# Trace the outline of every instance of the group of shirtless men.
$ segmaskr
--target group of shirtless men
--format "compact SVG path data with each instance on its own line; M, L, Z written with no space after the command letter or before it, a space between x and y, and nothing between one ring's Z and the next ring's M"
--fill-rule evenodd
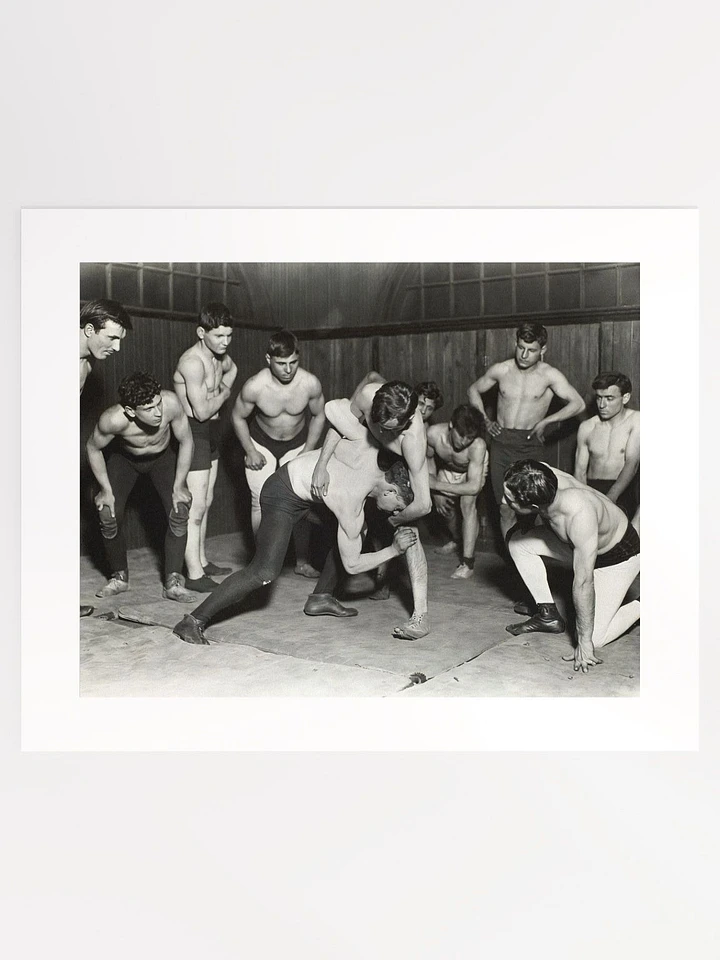
M325 401L319 378L301 367L297 339L286 329L270 336L264 367L241 386L232 409L232 426L244 452L256 552L247 567L234 573L209 561L205 551L207 520L218 472L218 413L231 395L237 369L228 352L233 333L232 315L223 303L204 306L196 330L197 340L178 360L170 391L144 371L126 375L119 387L119 402L102 413L86 445L89 464L100 490L94 497L111 577L96 595L107 598L129 590L123 516L127 499L139 475L147 472L160 495L168 521L164 550L164 598L187 604L207 597L173 628L186 643L206 644L205 625L280 575L291 536L295 537L296 573L318 581L303 610L309 616L353 617L358 613L334 597L341 575L376 571L375 600L388 597L385 569L392 558L405 555L413 597L413 615L392 633L397 639L416 640L429 634L426 558L415 523L434 507L450 531L449 541L436 552L459 555L453 579L471 579L479 530L478 497L489 472L506 548L531 597L514 607L529 618L506 628L511 634L563 632L567 626L552 598L543 557L551 557L572 567L576 628L575 671L600 663L595 651L621 635L639 619L639 601L627 595L639 572L639 509L633 499L639 462L639 412L628 408L632 384L622 373L602 373L592 381L598 413L579 425L574 476L546 464L544 442L553 425L583 414L585 401L560 371L546 362L547 332L539 323L518 326L513 357L492 365L468 390L468 403L456 407L447 423L427 424L444 399L434 380L412 386L369 372L349 398ZM113 300L87 302L80 314L80 391L95 361L111 356L132 327L127 311ZM308 559L309 523L318 524L329 545L321 572ZM496 416L489 416L482 397L497 388ZM553 397L562 405L548 415ZM81 607L81 617L92 613L93 607Z

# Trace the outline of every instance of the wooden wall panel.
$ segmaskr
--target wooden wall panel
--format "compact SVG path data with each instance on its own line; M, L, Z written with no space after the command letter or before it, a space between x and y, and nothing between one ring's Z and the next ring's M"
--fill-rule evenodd
M426 379L437 379L445 396L445 404L434 420L447 420L455 406L466 401L467 388L493 362L513 355L514 328L507 319L491 320L497 326L467 325L468 329L424 328L408 321L407 332L381 333L393 316L386 309L390 279L403 273L396 264L316 264L260 263L237 265L263 305L262 322L304 330L314 338L301 341L302 364L320 377L326 398L350 395L359 381L373 367L386 377L404 379L413 384ZM584 316L570 324L567 317L545 318L550 337L547 361L560 368L583 395L589 397L589 382L600 369L619 369L631 376L634 387L632 406L639 409L640 391L639 321L603 314L596 321ZM100 412L116 400L118 383L126 373L141 369L150 371L169 389L172 385L172 372L181 353L195 342L195 321L149 316L134 319L134 330L124 341L119 355L97 366L86 386L81 405L81 438L84 442ZM209 519L209 535L248 530L248 501L242 453L230 424L229 411L242 382L262 367L270 330L237 329L230 351L238 366L238 380L233 396L222 415L222 451L215 501ZM142 490L128 511L127 531L130 548L162 539L152 526L154 510L141 507L148 493ZM572 470L575 436L572 428L548 448L550 462ZM97 530L89 495L89 476L84 468L82 494L85 550L90 548ZM364 327L359 336L336 338L319 332L324 328Z

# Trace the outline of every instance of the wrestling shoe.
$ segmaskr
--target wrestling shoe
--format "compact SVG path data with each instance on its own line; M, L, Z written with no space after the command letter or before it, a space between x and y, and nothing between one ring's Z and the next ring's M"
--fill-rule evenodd
M530 616L534 615L536 608L534 601L525 601L521 600L515 604L513 608L514 612L523 615Z
M185 581L185 588L200 593L209 593L220 584L204 574L203 577L194 579L186 578Z
M232 568L218 566L212 562L209 562L203 566L204 574L211 577L214 576L224 576L232 573Z
M472 577L474 573L474 569L469 567L464 563L460 563L450 578L453 579L468 579Z
M171 573L167 578L164 585L163 596L166 599L186 603L191 602L195 603L197 599L194 594L183 587L183 577L178 573Z
M103 587L96 592L96 597L108 597L117 595L125 592L129 589L128 576L127 571L114 571L104 587Z
M506 626L506 631L515 636L533 632L537 632L557 634L565 632L566 626L565 622L559 613L554 603L537 603L537 613L525 622Z
M311 594L308 598L303 609L305 614L309 616L320 616L353 617L358 615L357 609L343 606L337 599L330 594Z
M94 607L90 605L80 605L80 618L91 616L94 611Z
M429 634L429 622L427 614L413 614L407 622L401 626L393 628L393 637L397 639L412 640L420 639Z
M204 625L190 614L184 616L180 622L173 627L173 634L177 636L182 640L188 643L203 645L209 645L210 641L205 637L203 631Z
M295 564L294 572L295 574L310 579L317 580L320 576L320 572L313 567L309 562Z
M434 554L442 556L451 555L458 552L459 546L455 541L451 540L439 547L434 549Z

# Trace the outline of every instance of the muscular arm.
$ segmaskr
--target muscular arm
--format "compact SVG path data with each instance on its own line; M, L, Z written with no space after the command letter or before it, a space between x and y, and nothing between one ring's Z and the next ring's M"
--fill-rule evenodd
M118 433L111 411L107 411L102 414L86 444L86 449L89 465L96 480L100 487L100 492L96 500L96 505L99 509L105 505L109 506L114 517L114 497L107 471L106 463L102 451Z
M205 371L201 360L196 357L186 357L177 368L185 380L186 394L195 419L201 422L208 420L217 413L230 394L230 389L222 380L218 394L212 397L208 396L208 390L205 381Z
M484 441L479 441L479 445L476 449L471 448L466 480L458 484L437 480L431 481L431 487L435 492L453 496L477 496L483 488L487 473L489 459L486 446Z
M172 406L172 415L170 421L171 428L178 443L178 451L174 484L174 490L180 490L185 491L187 476L192 462L194 443L188 420L180 403L174 395L170 395L163 400L168 406Z
M608 498L616 502L632 481L639 467L640 459L640 430L639 425L631 430L626 447L625 456L625 463L620 473L607 494Z
M224 370L221 382L227 389L229 393L231 391L237 376L237 367L234 361L230 357L225 357L228 364L227 369Z
M352 402L347 399L337 399L325 403L325 414L332 427L342 436L352 440L367 438L368 434L367 428L359 422L358 418L353 412Z
M575 652L575 663L586 672L589 664L595 662L592 638L594 626L595 604L594 570L598 546L598 521L594 510L589 504L583 503L568 522L567 535L573 550L573 578L572 595L576 614L577 648Z
M266 462L265 456L257 450L249 432L248 420L255 407L256 396L250 381L246 381L237 396L232 410L231 419L234 431L245 453L245 466L249 469L257 470L262 468Z
M330 482L327 466L340 440L344 436L348 439L361 439L367 437L368 432L350 412L350 401L346 399L338 399L326 403L324 407L325 415L331 425L326 435L318 461L313 472L311 484L311 490L314 496L323 497L327 494Z
M470 405L474 407L480 412L484 419L489 433L493 436L497 436L501 428L497 422L490 419L486 412L482 398L482 394L488 391L498 384L500 369L499 365L495 364L490 367L483 376L468 388L467 394Z
M355 389L350 399L352 403L362 390L368 385L373 383L377 383L381 384L387 382L385 378L376 371L373 370L368 373L360 382Z
M338 528L337 537L338 547L345 570L352 575L369 571L403 553L410 546L416 543L417 539L416 532L407 528L396 531L392 546L370 553L361 553L362 543L362 516L338 516Z
M577 438L574 475L575 479L583 483L587 483L587 475L590 451L589 450L588 437L590 429L587 422L581 425L578 431Z
M585 409L586 404L580 395L561 372L552 367L552 372L549 385L555 395L560 399L565 401L565 405L553 414L545 417L536 424L532 431L540 440L544 440L544 433L549 425L565 421L582 413Z
M409 471L410 484L414 494L413 502L398 514L391 517L389 521L392 526L399 526L415 520L429 513L432 506L426 452L427 445L425 431L420 415L416 412L416 419L408 430L402 435L401 450Z
M308 451L313 450L317 447L325 425L325 401L321 385L317 378L313 378L315 382L313 386L313 391L309 399L308 406L311 414L311 418L308 429L308 434L306 442L304 446L304 451Z

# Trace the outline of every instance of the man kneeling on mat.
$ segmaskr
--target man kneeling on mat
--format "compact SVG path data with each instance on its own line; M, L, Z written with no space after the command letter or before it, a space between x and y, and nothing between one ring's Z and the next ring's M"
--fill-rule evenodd
M106 585L97 591L97 597L113 596L129 590L127 552L123 529L123 518L127 500L139 476L148 474L162 501L168 520L164 549L165 569L164 598L181 602L193 602L197 597L185 589L181 572L186 544L189 509L192 498L187 485L187 477L193 454L193 440L187 418L174 392L161 389L160 385L150 374L140 372L127 375L118 386L119 402L101 415L87 444L88 461L100 488L95 500L111 576ZM103 451L114 439L115 444L106 463ZM171 445L171 433L178 442L177 456Z
M341 439L327 468L331 479L330 489L322 501L311 491L313 475L321 450L303 453L266 479L260 495L262 517L256 536L256 553L248 567L230 576L202 603L176 625L173 632L184 641L199 644L209 643L203 632L208 622L226 609L244 600L248 595L275 580L280 573L295 523L313 513L319 514L326 523L337 524L336 546L329 552L317 586L306 602L304 612L309 615L356 616L356 610L342 606L333 596L342 565L350 575L365 572L402 553L417 542L417 530L405 527L398 528L391 546L372 553L361 554L365 502L368 497L375 499L380 509L392 514L401 512L413 499L407 468L397 462L385 473L377 466L377 447L361 437L355 440Z
M535 632L562 633L566 626L556 607L549 586L543 557L551 557L573 567L572 597L576 614L577 645L573 656L562 658L574 661L574 669L587 673L589 666L602 663L595 655L595 650L608 644L629 629L640 618L640 604L637 599L623 604L626 593L640 569L640 537L621 509L604 495L563 472L537 460L527 459L512 463L504 475L505 500L519 518L537 513L543 523L522 534L516 526L508 532L508 550L538 609L528 621L505 627L513 635Z

